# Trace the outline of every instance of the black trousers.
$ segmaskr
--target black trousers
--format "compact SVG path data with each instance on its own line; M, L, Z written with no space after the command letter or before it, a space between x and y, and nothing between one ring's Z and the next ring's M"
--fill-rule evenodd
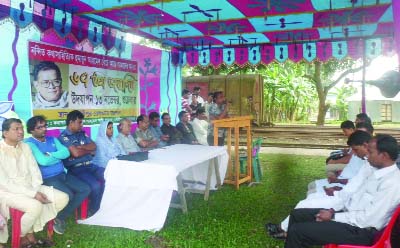
M210 146L214 146L214 136L212 135L208 135L207 137L207 141ZM218 137L218 146L224 146L225 137Z
M285 244L285 248L303 248L310 247L314 245L337 244L370 245L372 245L376 230L372 230L367 228L361 228L347 224L333 221L317 222L315 220L315 215L322 209L294 209L290 216L288 234Z

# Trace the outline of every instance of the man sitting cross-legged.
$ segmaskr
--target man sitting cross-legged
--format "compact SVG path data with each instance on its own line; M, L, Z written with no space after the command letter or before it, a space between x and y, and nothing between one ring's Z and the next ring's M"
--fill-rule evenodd
M363 163L359 171L347 184L343 186L343 189L335 191L336 188L328 188L326 192L313 193L307 196L308 197L298 203L295 208L332 208L336 210L342 209L345 203L358 189L365 181L376 169L369 164L365 158L368 153L368 143L371 137L367 132L358 131L351 135L348 142L353 150L354 155L362 159ZM289 220L289 216L279 225L268 223L266 227L272 237L280 239L286 237L286 233L288 229Z
M79 110L75 110L68 113L66 121L67 128L59 135L59 140L64 146L68 147L71 156L68 158L63 160L64 165L68 170L68 172L77 177L89 185L91 192L89 196L89 214L94 214L99 209L104 189L104 168L100 167L92 162L92 157L96 150L96 145L85 133L82 129L84 116Z
M62 161L70 156L68 148L64 146L55 137L46 136L47 128L47 122L43 116L34 116L27 121L27 132L32 134L32 136L24 141L29 145L38 164L42 175L44 185L51 186L69 195L69 201L66 207L58 213L57 217L54 222L54 231L59 234L63 234L66 227L65 221L67 217L72 215L75 209L80 206L81 202L90 194L90 187L84 182L70 173L66 174Z
M50 245L49 241L42 240L38 240L34 237L33 232L41 231L46 223L50 220L54 219L58 212L62 210L68 202L68 195L52 187L43 185L42 177L38 166L29 146L22 142L24 135L22 123L19 119L11 118L6 120L2 123L3 139L0 143L0 201L1 205L11 208L17 209L24 212L21 221L21 247L32 247L38 243Z
M368 162L378 170L371 174L352 196L346 202L343 208L338 211L331 209L323 209L319 208L309 209L296 209L291 212L289 223L289 227L285 244L285 248L295 248L310 247L314 245L337 244L342 244L361 245L368 246L373 244L375 234L386 226L395 210L398 206L400 202L400 171L396 165L395 161L398 155L398 145L394 137L387 135L376 135L368 144Z

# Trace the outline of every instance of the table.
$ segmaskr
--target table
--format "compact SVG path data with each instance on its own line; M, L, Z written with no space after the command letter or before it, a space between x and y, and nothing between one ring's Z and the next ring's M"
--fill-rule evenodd
M228 157L226 148L222 147L180 144L150 151L148 160L141 162L110 160L106 168L105 175L106 182L103 197L99 211L89 219L78 221L83 224L119 227L123 227L135 230L145 230L158 231L163 227L169 207L180 207L185 214L187 210L185 192L204 193L204 199L208 201L209 190L218 188L223 180L227 169ZM180 197L180 204L170 204L173 190L178 190ZM191 184L185 185L187 181L196 182Z
M231 153L231 145L232 141L231 137L232 133L232 129L234 132L234 149L235 147L234 158L235 163L233 167L230 159L228 165L228 174L225 183L235 185L236 189L239 189L240 184L247 182L251 182L252 178L252 149L251 122L252 118L249 116L239 116L232 118L227 118L215 120L213 121L214 129L214 144L216 145L218 142L218 128L224 128L228 129L227 136L227 146L229 157ZM247 168L245 173L240 173L239 142L240 128L245 128L247 132Z

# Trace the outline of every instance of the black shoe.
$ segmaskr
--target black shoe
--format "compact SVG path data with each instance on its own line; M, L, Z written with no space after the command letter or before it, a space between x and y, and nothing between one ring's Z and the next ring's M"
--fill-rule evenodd
M270 236L275 235L273 234L284 232L281 228L280 225L271 223L267 223L265 226L266 229Z
M287 235L285 231L281 231L283 232L280 232L270 235L271 237L279 240L285 240Z

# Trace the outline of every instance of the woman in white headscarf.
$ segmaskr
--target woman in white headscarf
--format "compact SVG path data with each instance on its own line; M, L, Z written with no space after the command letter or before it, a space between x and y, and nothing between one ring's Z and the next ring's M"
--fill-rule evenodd
M96 153L92 161L95 164L101 167L106 167L110 159L114 159L120 155L126 155L126 154L120 145L116 141L113 137L113 122L109 121L103 121L100 125L98 132L97 138L95 142L97 147L96 149Z

